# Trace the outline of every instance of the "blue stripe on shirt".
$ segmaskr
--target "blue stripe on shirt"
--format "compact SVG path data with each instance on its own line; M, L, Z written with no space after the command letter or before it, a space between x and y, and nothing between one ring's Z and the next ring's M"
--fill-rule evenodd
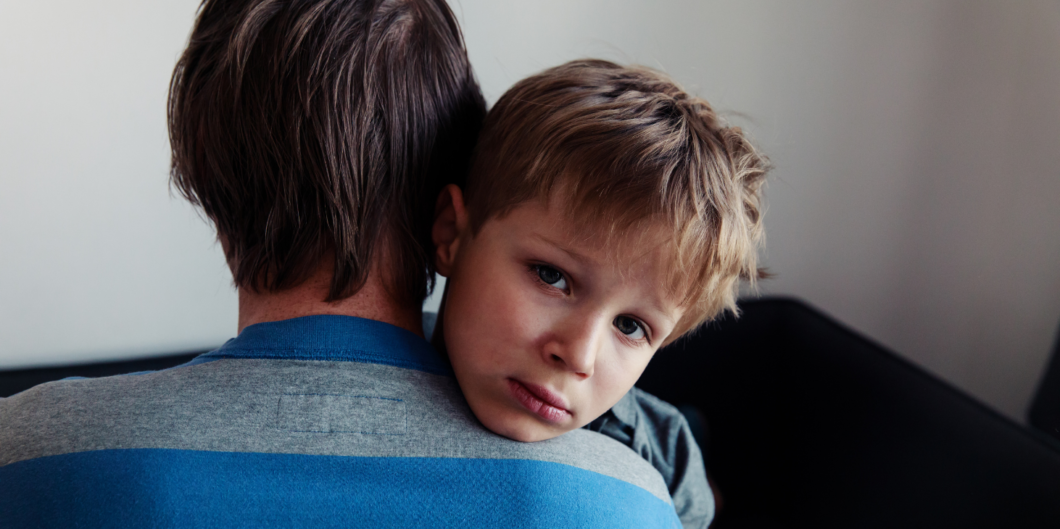
M379 364L418 370L440 375L452 375L448 362L423 338L404 329L382 322L355 317L334 315L317 315L249 325L235 338L228 341L219 349L198 357L196 362L219 358L269 359L332 361L349 361Z
M150 449L127 449L81 452L32 459L0 467L0 527L348 527L352 526L679 527L673 507L642 489L620 480L563 464L530 460L374 457L356 457ZM616 509L598 509L598 505L621 506Z

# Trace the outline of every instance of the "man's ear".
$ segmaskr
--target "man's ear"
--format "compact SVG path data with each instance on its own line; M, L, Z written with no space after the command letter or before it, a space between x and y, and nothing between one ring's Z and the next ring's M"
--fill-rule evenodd
M449 277L462 239L468 236L468 215L463 200L462 191L455 185L449 184L440 193L436 203L434 224L432 230L432 239L435 249L435 264L437 272L442 276Z

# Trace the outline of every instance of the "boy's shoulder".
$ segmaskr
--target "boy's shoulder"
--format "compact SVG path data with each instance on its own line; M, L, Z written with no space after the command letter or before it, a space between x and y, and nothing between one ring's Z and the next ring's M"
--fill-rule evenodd
M626 445L654 467L663 476L673 500L675 508L685 527L707 527L713 518L715 508L713 494L706 477L705 468L702 455L687 418L678 408L634 386L627 394L606 413L589 424L585 428L608 436Z
M616 405L617 412L631 419L633 414L645 414L654 423L679 426L685 420L683 414L673 405L649 393L634 386Z
M606 413L589 424L586 428L606 434L627 445L658 468L660 463L672 470L676 463L684 454L678 453L687 450L682 441L691 436L691 432L687 419L676 407L638 388L634 387ZM668 477L664 472L664 479Z

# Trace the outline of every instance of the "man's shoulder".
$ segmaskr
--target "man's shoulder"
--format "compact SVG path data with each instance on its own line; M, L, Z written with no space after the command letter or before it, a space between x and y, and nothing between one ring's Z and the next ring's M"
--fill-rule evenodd
M100 499L141 498L159 484L192 479L215 493L185 498L188 508L238 512L304 509L311 496L318 493L346 503L333 514L341 518L363 508L384 523L422 515L429 523L468 519L501 522L523 516L551 525L577 521L607 524L621 515L631 520L666 519L673 508L661 477L652 467L622 445L594 432L578 431L542 443L519 443L489 433L476 422L452 377L388 365L354 362L325 362L255 359L223 359L187 367L132 376L50 383L1 401L0 482L24 483L38 495L53 495L72 486L99 490ZM248 500L243 491L265 486L270 505L226 505L225 501ZM584 505L606 505L611 513L579 514L556 503L561 499ZM183 488L165 488L165 495L187 496ZM433 514L426 514L421 505L432 505ZM291 489L298 483L310 487L304 490ZM542 512L515 513L515 508ZM3 491L24 496L32 492Z
M179 384L181 367L167 370L143 372L95 378L73 377L44 383L0 400L0 422L8 426L0 430L0 466L23 460L108 446L107 438L125 437L125 427L137 423L140 416L156 413L159 407L165 407L175 393L173 384Z

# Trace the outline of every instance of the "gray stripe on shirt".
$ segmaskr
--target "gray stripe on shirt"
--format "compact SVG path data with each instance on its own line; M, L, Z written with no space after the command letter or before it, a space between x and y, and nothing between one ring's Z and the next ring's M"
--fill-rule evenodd
M32 458L92 450L142 448L381 457L429 457L539 460L565 464L626 481L670 503L666 485L653 467L621 443L597 433L579 429L545 442L521 443L495 435L478 424L459 391L454 378L390 366L351 362L242 359L226 359L138 375L59 381L38 386L0 402L0 466ZM315 400L291 396L311 394L330 397ZM291 426L310 425L305 431Z

